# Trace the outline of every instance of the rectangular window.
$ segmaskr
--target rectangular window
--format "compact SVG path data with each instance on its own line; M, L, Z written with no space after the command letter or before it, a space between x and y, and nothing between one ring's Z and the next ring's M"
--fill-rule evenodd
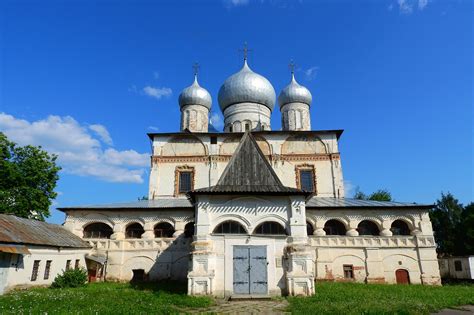
M300 170L300 189L307 191L314 191L314 184L313 171L311 170Z
M245 131L250 131L250 124L246 123L245 126Z
M37 279L39 268L40 260L34 260L33 268L32 270L31 281L36 281Z
M460 260L456 260L455 262L454 260L455 270L456 271L462 271L462 262Z
M66 270L70 270L71 268L71 260L67 260L66 265Z
M75 269L79 269L80 265L80 261L81 260L77 259L75 261Z
M353 265L343 265L344 278L347 279L352 279L354 278Z
M44 280L45 280L49 279L51 266L52 261L51 260L47 260L46 262L44 274Z
M181 172L183 171L179 172L179 193L186 193L192 189L191 180L192 182L192 172Z
M211 144L217 144L217 137L215 136L211 136L210 140Z

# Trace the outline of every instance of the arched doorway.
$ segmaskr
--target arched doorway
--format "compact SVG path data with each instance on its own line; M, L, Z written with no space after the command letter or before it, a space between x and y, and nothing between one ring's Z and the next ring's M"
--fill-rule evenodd
M409 274L407 270L403 269L399 269L395 271L396 277L396 283L399 284L410 284Z

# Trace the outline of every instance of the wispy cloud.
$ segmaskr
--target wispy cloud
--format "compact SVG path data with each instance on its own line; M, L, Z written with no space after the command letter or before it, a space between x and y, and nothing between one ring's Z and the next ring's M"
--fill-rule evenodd
M236 7L241 6L248 5L250 1L251 0L223 0L224 5L228 8Z
M315 66L313 66L305 70L304 71L305 76L307 80L312 80L316 77L319 67Z
M155 126L148 126L148 129L152 131L156 131L155 132L159 131L159 128Z
M397 0L397 4L399 9L400 14L407 14L407 15L411 14L417 9L422 12L428 5L430 1L431 0ZM393 10L393 6L391 3L388 8L389 10Z
M145 86L142 90L142 91L145 95L149 96L158 100L160 100L165 97L170 97L172 94L172 89L167 87L161 87Z
M21 145L41 145L46 151L58 155L58 162L62 167L65 173L83 176L91 176L105 181L114 182L142 183L145 170L149 165L149 153L139 153L134 150L118 150L112 147L113 141L105 126L97 124L91 125L81 124L69 116L62 117L52 115L40 120L32 121L17 118L11 115L0 112L0 131L4 133L13 141Z

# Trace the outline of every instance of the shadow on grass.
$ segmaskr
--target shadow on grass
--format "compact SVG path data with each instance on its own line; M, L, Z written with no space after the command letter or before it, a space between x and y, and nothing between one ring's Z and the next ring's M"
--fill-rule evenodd
M159 281L153 282L149 281L145 282L130 282L130 287L136 290L150 291L155 292L163 292L175 294L182 294L187 295L187 283L183 282L167 280Z

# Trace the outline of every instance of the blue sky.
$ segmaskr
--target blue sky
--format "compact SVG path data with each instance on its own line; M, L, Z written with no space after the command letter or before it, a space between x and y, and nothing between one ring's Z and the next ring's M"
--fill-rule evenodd
M345 180L350 196L356 187L367 193L380 188L389 189L397 201L432 203L444 192L450 191L464 203L473 201L473 1L438 0L322 1L235 0L221 1L45 1L3 1L0 5L0 129L17 143L39 145L58 154L63 169L57 189L59 193L55 206L128 201L147 194L150 143L145 133L179 131L179 110L177 99L181 90L192 83L192 64L197 61L201 65L199 81L213 96L213 121L219 129L221 115L217 103L217 92L224 79L241 68L242 56L238 49L247 41L250 49L249 62L252 69L268 78L278 93L289 81L288 62L293 58L297 64L296 79L311 90L314 99L311 111L313 129L345 129L340 145ZM272 129L280 129L280 114L277 108L272 114ZM61 223L64 216L55 210L49 221Z

